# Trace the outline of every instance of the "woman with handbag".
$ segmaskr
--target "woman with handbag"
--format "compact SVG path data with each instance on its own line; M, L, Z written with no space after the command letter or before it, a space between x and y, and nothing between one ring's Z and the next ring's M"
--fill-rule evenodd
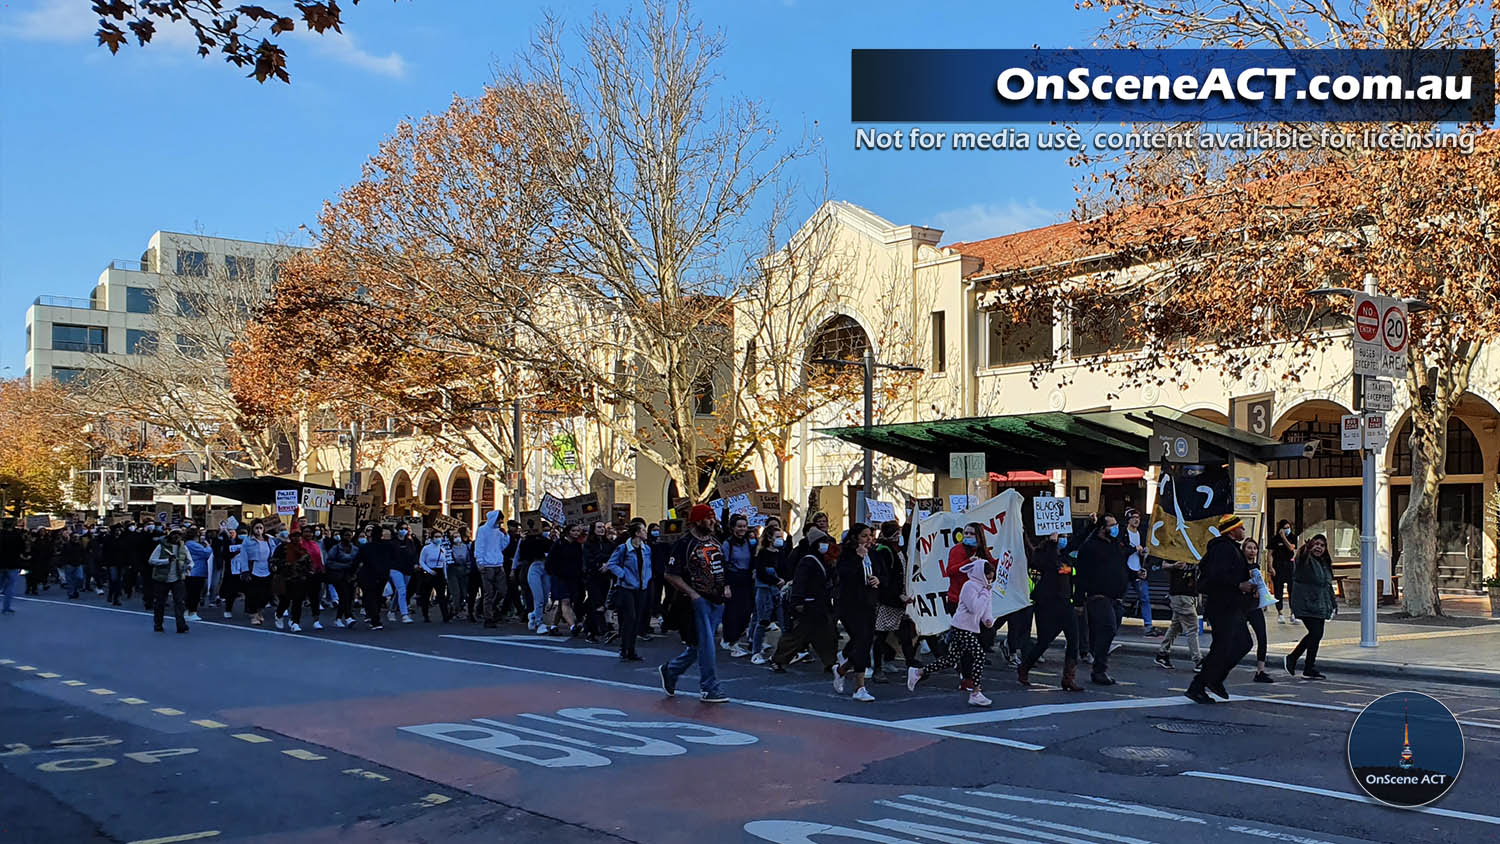
M1255 682L1270 683L1275 682L1266 671L1267 639L1265 612L1266 606L1274 606L1275 600L1265 583L1260 562L1260 546L1257 540L1247 537L1241 547L1249 567L1250 579L1256 590L1257 606L1247 611L1247 619L1256 639L1256 672L1253 678Z
M1302 544L1297 556L1294 568L1294 586L1291 592L1290 601L1293 614L1306 627L1307 632L1292 651L1284 657L1284 667L1289 674L1295 674L1298 662L1305 652L1307 658L1301 675L1307 679L1320 680L1326 677L1316 669L1316 659L1326 621L1334 616L1335 608L1333 585L1332 561L1327 551L1326 535L1320 534Z

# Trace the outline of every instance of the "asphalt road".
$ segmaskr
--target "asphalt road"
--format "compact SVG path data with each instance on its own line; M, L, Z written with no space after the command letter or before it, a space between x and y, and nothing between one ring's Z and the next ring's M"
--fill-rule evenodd
M195 623L189 635L155 634L139 609L43 599L17 601L17 614L0 618L0 842L344 841L670 842L1041 842L1045 844L1476 842L1500 839L1500 812L1493 795L1500 768L1500 696L1493 689L1424 685L1465 722L1467 761L1458 782L1441 801L1420 812L1373 805L1359 792L1344 762L1348 730L1362 705L1402 684L1362 677L1255 684L1243 669L1230 678L1233 701L1206 708L1180 696L1190 671L1163 672L1138 655L1117 654L1116 687L1069 695L1056 688L1060 650L1033 674L1034 689L1019 688L1012 673L994 665L985 683L993 708L967 708L950 674L908 693L898 676L874 686L875 704L835 696L825 676L804 664L783 676L719 655L730 705L701 704L691 671L674 699L661 694L654 667L679 649L674 638L641 645L647 663L621 666L610 649L458 622L293 634L246 626L243 618Z

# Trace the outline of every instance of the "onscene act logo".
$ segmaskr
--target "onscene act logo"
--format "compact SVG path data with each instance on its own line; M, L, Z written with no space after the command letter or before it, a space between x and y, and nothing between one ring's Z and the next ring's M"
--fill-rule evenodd
M1464 753L1463 736L1457 720L1441 702L1425 694L1413 692L1399 692L1386 695L1369 704L1355 720L1348 742L1348 761L1355 780L1368 795L1382 803L1406 807L1422 806L1437 800L1451 788L1462 768Z

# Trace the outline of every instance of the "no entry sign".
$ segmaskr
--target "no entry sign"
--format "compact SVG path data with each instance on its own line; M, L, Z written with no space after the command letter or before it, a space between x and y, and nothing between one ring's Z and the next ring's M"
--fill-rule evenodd
M1364 298L1357 302L1354 316L1356 330L1361 342L1372 343L1376 341L1380 334L1381 313L1378 305L1371 298Z
M1408 333L1406 304L1398 299L1361 293L1355 299L1353 310L1354 332L1352 338L1354 361L1353 371L1355 375L1400 379L1405 379L1407 369L1405 355Z

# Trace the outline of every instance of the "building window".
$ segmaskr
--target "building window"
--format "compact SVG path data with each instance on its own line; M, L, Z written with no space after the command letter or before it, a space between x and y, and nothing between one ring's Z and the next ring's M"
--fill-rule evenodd
M986 366L992 368L1030 363L1051 358L1054 353L1051 320L1040 320L1018 325L1012 322L1007 315L999 311L991 311L984 314L987 342Z
M178 250L177 255L177 275L184 276L206 277L208 273L208 255L202 251Z
M946 313L942 311L936 311L931 313L930 329L932 346L931 357L931 371L935 373L946 372Z
M154 289L130 286L126 290L126 311L130 313L151 314L157 311L157 294Z
M1130 331L1128 322L1136 318L1134 309L1139 306L1123 301L1101 302L1081 306L1072 312L1070 322L1070 346L1073 357L1082 357L1137 350L1143 346L1137 332Z
M695 414L699 416L710 416L714 415L716 408L713 379L708 375L703 373L694 381L694 396Z
M158 344L158 332L138 329L126 329L126 353L133 355L156 355Z
M201 360L205 357L202 345L195 339L183 334L176 335L176 344L178 352L182 357L194 360Z
M58 383L64 385L72 384L76 382L82 384L85 370L81 368L53 367L51 371L53 379Z
M60 324L54 324L52 328L52 346L53 350L101 353L107 351L106 336L106 329L102 327Z
M255 260L249 257L230 255L225 255L225 262L226 275L229 280L253 280L255 271Z
M1461 419L1450 417L1446 435L1445 475L1484 474L1482 451L1473 433ZM1396 450L1394 457L1395 468L1394 474L1398 476L1411 476L1413 467L1411 443L1412 426L1408 419L1392 442Z
M203 294L178 291L175 295L178 316L196 318L205 316L207 311L207 303Z
M25 351L29 353L32 351L32 342L33 330L32 325L28 323L26 327L26 340Z

